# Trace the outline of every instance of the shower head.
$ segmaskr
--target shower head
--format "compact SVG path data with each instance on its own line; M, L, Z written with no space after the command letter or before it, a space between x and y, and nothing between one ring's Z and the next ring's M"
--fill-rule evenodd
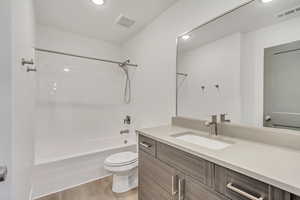
M130 65L130 61L129 59L124 62L119 64L119 66L124 72L126 76L126 83L124 91L125 91L124 94L124 102L127 104L129 104L131 100L131 87L130 83L129 70L127 66L129 63Z
M119 64L120 67L123 68L126 66L128 66L126 65L130 63L130 60L129 59L124 62Z

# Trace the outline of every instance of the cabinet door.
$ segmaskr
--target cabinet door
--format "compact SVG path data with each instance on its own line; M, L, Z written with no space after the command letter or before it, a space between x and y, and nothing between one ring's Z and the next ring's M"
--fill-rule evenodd
M139 151L139 181L140 185L139 189L140 199L146 200L153 199L157 200L164 199L172 199L172 195L173 197L177 191L178 182L176 170L161 162L153 157L149 154L143 151Z
M153 157L147 153L140 151L139 154L139 175L144 178L153 180L157 184L169 193L171 194L175 192L177 189L177 174L176 170L161 162Z
M229 199L219 194L218 194L211 190L211 188L210 188L196 180L189 177L186 177L185 180L185 187L184 196L185 196L184 200L229 200Z
M138 194L139 200L171 200L173 199L171 195L166 191L162 188L155 182L153 180L146 177L140 177L139 180L139 196Z

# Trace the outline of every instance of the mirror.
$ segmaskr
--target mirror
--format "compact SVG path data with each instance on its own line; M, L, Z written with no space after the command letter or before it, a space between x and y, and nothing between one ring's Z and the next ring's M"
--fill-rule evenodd
M177 83L176 110L177 116L189 117L199 119L209 119L209 115L226 113L233 122L261 127L265 126L279 128L300 129L300 26L300 0L274 0L265 4L262 0L254 0L228 12L188 32L181 35L177 38L177 72L176 77Z
M298 41L265 49L264 58L265 62L264 63L264 126L271 127L299 129L300 127L300 57L300 41Z

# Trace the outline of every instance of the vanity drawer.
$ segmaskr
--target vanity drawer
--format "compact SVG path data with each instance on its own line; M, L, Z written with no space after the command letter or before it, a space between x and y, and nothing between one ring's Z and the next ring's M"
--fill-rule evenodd
M153 156L155 157L156 153L156 142L153 140L147 137L140 135L139 136L139 150L141 150L148 153Z
M272 200L269 196L269 185L241 174L237 173L225 168L219 166L215 166L215 190L220 193L223 194L233 200L245 200L254 199L261 200L259 199L268 200Z
M139 177L142 177L148 180L152 179L151 180L161 187L170 194L172 194L172 187L175 187L176 175L176 170L161 162L150 155L140 150L139 155Z
M209 186L212 186L213 174L213 164L212 164L207 161L184 152L176 149L172 147L158 142L157 145L157 158L163 162L167 163L169 165L178 169L178 170L183 172L183 173L196 179L200 182Z

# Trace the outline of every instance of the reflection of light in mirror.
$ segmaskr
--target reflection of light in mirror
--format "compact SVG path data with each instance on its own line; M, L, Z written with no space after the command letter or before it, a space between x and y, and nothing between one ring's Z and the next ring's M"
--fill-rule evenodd
M103 5L104 4L104 0L92 0L93 3L97 5Z
M264 3L268 3L274 0L260 0Z
M70 69L68 68L64 68L64 72L70 72Z
M183 40L187 40L191 38L190 37L189 35L186 35L182 36L182 38Z

